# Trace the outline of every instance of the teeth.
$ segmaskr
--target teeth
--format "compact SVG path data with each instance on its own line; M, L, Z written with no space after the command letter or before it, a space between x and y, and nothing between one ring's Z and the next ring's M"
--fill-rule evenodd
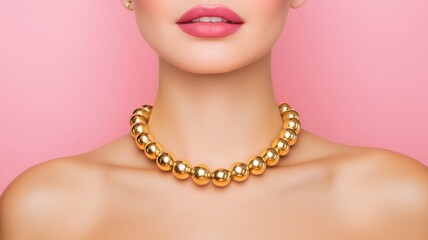
M192 22L227 22L229 21L220 17L200 17L202 18L193 19Z

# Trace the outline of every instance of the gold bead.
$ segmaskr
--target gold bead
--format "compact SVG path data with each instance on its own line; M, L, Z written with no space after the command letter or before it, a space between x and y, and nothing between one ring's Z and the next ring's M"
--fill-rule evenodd
M138 134L135 139L135 142L137 146L140 150L145 150L146 145L150 142L151 142L155 141L153 135L150 133L143 132L139 134Z
M219 187L223 187L227 185L231 182L231 179L232 175L229 170L222 168L218 168L220 169L216 169L212 174L212 181L215 186Z
M297 134L299 134L301 129L301 125L299 120L295 118L292 118L284 120L283 124L283 128L290 128L294 130Z
M291 109L290 109L286 111L285 111L283 115L282 116L283 121L287 121L285 120L295 118L297 119L300 119L299 114L295 111Z
M130 125L132 125L138 122L139 124L140 122L143 123L147 124L147 120L144 116L140 115L137 115L135 114L131 116L130 121Z
M137 107L132 113L132 115L150 116L151 111L148 111L148 109L144 107Z
M284 102L285 103L281 103L279 106L280 113L282 116L284 112L290 109L291 109L290 105Z
M131 134L134 138L139 134L144 132L148 133L149 131L148 125L140 122L141 123L136 123L132 125L131 130Z
M148 119L150 118L151 112L152 111L148 111L146 108L140 107L139 107L134 110L132 115L138 115L143 116Z
M158 156L156 162L157 165L161 170L166 171L170 171L172 168L175 162L175 157L173 153L170 153L164 152Z
M293 146L297 140L297 134L293 129L287 128L283 128L279 134L279 137L282 138L286 139L290 146Z
M172 169L172 173L176 178L181 179L187 179L189 176L190 178L191 169L191 165L188 161L184 160L179 160L175 162Z
M271 146L278 152L280 156L284 156L289 153L290 148L288 143L286 139L277 137L279 138L274 139Z
M211 173L208 166L204 164L198 164L198 165L192 168L191 171L192 180L198 185L205 185L209 183L211 179Z
M148 158L154 160L158 158L162 152L162 148L158 142L153 141L148 143L145 148L145 154Z
M248 161L247 165L248 165L251 174L258 175L262 174L265 171L266 167L266 163L262 157L258 156L252 156Z
M266 148L262 151L261 156L265 161L267 165L268 166L272 166L276 165L279 161L279 155L277 151L273 148L269 147L270 148Z
M241 182L247 179L249 175L249 168L247 164L240 162L236 162L238 163L233 164L231 168L232 178L232 179L236 181Z
M152 112L153 106L148 104L145 104L140 107L150 113Z

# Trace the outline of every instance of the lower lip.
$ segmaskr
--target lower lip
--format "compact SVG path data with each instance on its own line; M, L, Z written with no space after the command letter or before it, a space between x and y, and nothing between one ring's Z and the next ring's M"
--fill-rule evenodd
M219 38L227 36L232 34L238 30L242 25L243 24L233 24L222 22L197 22L193 23L189 23L181 24L179 22L178 26L185 32L196 37L213 38Z

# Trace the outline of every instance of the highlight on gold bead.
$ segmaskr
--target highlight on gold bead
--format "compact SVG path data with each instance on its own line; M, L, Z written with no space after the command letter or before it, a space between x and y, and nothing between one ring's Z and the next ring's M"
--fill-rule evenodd
M271 147L275 148L280 156L284 156L289 153L290 148L288 143L286 139L278 137L277 137L272 143Z
M279 135L279 137L286 139L290 146L293 146L297 140L297 134L293 129L287 128L286 129L282 129Z
M157 159L157 158L162 152L162 148L158 142L153 141L148 143L145 148L145 154L148 158L153 160Z
M215 186L222 187L226 186L227 185L231 182L231 174L229 170L223 168L219 168L212 172L212 182Z
M277 151L274 148L270 147L265 149L264 149L261 154L261 156L265 161L267 165L268 166L272 166L276 165L279 161L279 155Z
M141 115L135 114L131 116L130 121L130 125L132 125L136 123L142 123L147 124L147 118Z
M248 164L250 171L250 173L254 175L260 175L265 171L266 167L266 163L262 157L258 156L253 156L248 160Z
M141 108L150 113L152 112L153 106L148 104L145 104L141 106Z
M192 168L191 171L192 180L198 185L204 185L208 184L211 180L211 173L208 166L204 164L198 164L198 165Z
M172 168L175 162L175 156L171 153L163 152L157 157L156 162L157 165L161 170L166 171L170 171Z
M295 111L291 109L290 109L286 111L285 111L282 116L283 120L284 121L288 119L292 119L293 118L298 119L300 118L298 113Z
M279 106L280 114L283 115L285 111L289 110L290 109L291 109L290 105L286 103L281 103Z
M140 150L144 150L145 152L145 148L148 143L151 142L155 141L153 135L150 133L142 132L135 137L135 141L136 145Z
M131 115L129 122L131 126L131 134L138 149L142 150L149 159L155 160L157 166L164 171L171 171L174 176L179 179L186 179L191 177L194 183L198 185L206 185L211 181L215 186L220 187L226 186L233 180L239 182L243 182L251 175L260 175L266 170L267 166L275 166L279 161L280 157L287 155L291 147L297 142L297 136L301 130L301 126L298 113L294 110L285 102L278 105L283 123L282 128L278 136L271 142L271 146L263 149L259 156L254 155L249 158L246 163L241 162L237 162L231 165L230 169L220 168L212 172L206 164L199 164L194 167L186 160L179 160L177 161L173 153L163 152L162 148L159 142L155 141L154 137L150 132L148 125L153 108L151 105L145 104L135 109Z
M300 121L298 119L294 118L292 118L284 120L283 124L283 128L288 128L293 129L298 135L300 132L301 128Z
M133 115L140 116L144 117L145 118L148 120L150 117L151 112L147 111L147 109L142 107L138 107L140 108L135 109L133 113Z
M136 123L131 126L131 134L134 138L139 134L145 132L149 132L149 129L147 124L141 123Z
M247 179L250 173L250 170L247 164L240 162L236 162L238 163L233 164L230 171L232 174L232 180L239 182L241 182Z
M190 177L191 169L191 165L188 161L184 160L179 160L175 162L172 169L172 172L175 177L179 179L186 179Z

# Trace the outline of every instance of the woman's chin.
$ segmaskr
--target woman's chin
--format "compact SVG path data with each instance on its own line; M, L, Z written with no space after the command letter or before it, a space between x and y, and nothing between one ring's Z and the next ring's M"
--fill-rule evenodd
M207 61L186 62L182 61L184 62L174 63L170 62L170 63L178 68L183 70L189 72L197 74L218 74L230 72L238 69L243 66L242 65L238 65L237 62L227 62L215 63Z

